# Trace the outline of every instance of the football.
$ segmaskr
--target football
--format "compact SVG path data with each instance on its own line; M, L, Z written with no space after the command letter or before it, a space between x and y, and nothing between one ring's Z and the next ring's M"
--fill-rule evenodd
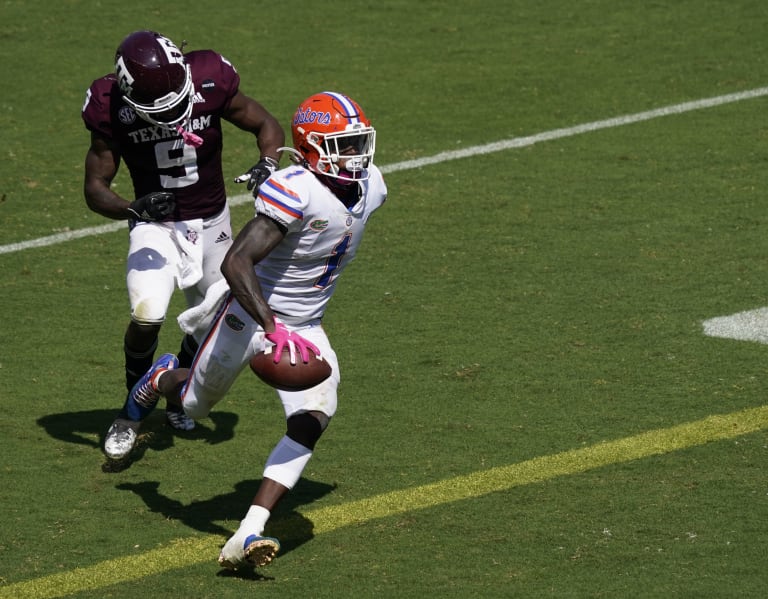
M270 348L265 351L255 354L250 361L251 370L263 381L276 389L288 391L299 391L307 389L319 384L330 376L332 371L330 364L321 357L316 356L313 352L309 350L309 362L304 363L297 350L296 363L291 365L288 346L284 348L282 357L278 363L274 363L274 356Z

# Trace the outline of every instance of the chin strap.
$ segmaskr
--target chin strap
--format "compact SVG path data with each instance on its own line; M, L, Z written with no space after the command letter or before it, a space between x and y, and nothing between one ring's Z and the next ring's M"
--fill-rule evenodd
M185 143L194 147L200 147L203 143L203 139L197 135L191 132L187 131L179 124L176 128L177 132L181 135Z

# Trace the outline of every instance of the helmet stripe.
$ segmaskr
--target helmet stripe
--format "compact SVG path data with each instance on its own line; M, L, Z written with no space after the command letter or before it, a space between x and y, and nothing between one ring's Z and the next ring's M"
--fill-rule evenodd
M326 95L330 96L339 102L343 108L346 116L350 123L356 123L360 122L357 108L355 107L347 96L333 92L322 92Z

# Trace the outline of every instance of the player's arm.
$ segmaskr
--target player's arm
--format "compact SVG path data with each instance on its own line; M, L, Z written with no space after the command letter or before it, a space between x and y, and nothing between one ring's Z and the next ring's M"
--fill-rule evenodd
M224 118L239 128L252 133L256 136L261 159L270 158L279 163L280 153L277 149L285 145L285 134L278 121L260 103L238 91L232 99L226 112Z
M231 292L245 310L269 333L275 331L274 314L265 299L253 267L271 252L284 238L286 230L268 216L258 215L247 223L237 236L222 263L221 270L230 287Z
M84 192L86 203L91 210L106 217L118 220L131 218L133 216L129 210L129 202L111 190L111 183L118 171L120 160L119 148L104 136L96 132L91 132L91 143L85 159L85 171Z
M173 193L166 191L152 192L131 202L116 194L111 188L111 183L117 173L120 162L119 148L105 136L95 132L91 132L91 144L87 153L85 163L85 172L84 193L86 202L90 209L103 216L117 220L133 219L147 221L155 221L164 220L172 214L175 208L175 201Z

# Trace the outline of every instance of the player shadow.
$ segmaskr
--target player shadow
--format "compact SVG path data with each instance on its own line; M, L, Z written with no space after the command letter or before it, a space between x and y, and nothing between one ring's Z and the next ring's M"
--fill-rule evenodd
M141 459L147 450L162 451L173 446L175 437L193 440L200 440L213 445L232 439L239 417L233 413L220 411L212 413L208 418L197 422L195 428L190 431L181 431L173 428L166 422L164 409L157 409L143 422L135 448L127 458L118 461L105 459L102 470L106 472L118 472L127 469L135 462ZM52 437L64 442L89 446L101 451L107 431L116 415L116 410L112 409L51 414L38 418L37 423Z
M236 484L232 492L218 495L206 500L194 501L186 505L159 492L160 482L120 483L115 488L136 493L151 511L162 515L166 518L176 520L197 531L221 536L220 549L234 532L238 524L231 529L216 523L227 520L239 520L253 499L262 480L246 480ZM314 524L296 510L299 506L309 504L335 490L336 486L302 478L280 503L269 520L265 534L278 538L281 546L278 556L289 552L310 540L314 537ZM222 569L219 575L261 580L266 578L249 568L233 571Z

